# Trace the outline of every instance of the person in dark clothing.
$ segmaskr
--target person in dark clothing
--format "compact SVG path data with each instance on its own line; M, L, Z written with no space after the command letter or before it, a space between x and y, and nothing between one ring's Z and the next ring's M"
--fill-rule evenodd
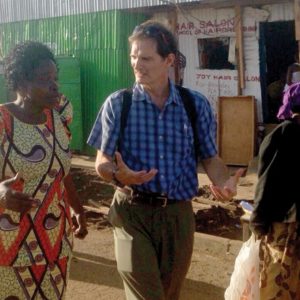
M278 116L283 122L276 127L264 140L260 147L259 156L258 181L255 194L255 203L254 210L250 219L250 227L257 237L261 238L260 251L261 268L260 279L260 299L300 299L300 225L299 227L300 214L299 179L291 170L300 170L300 145L299 141L300 135L300 83L296 83L285 92L283 104L279 112Z
M300 68L299 57L299 53L298 48L295 52L294 57L294 62L288 67L286 77L286 85L285 89L286 89L293 84L300 81Z

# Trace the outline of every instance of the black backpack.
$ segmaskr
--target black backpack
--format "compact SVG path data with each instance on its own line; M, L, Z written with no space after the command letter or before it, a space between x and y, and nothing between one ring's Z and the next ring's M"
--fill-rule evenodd
M186 112L191 124L193 130L195 155L196 163L198 160L198 155L197 155L199 147L199 141L197 133L196 124L197 114L195 105L193 97L189 91L189 90L183 87L176 85L176 89L178 90L184 105ZM132 89L124 89L123 92L123 98L121 114L121 121L120 134L118 140L118 149L120 149L120 146L123 140L125 128L127 123L128 114L131 106L132 100Z

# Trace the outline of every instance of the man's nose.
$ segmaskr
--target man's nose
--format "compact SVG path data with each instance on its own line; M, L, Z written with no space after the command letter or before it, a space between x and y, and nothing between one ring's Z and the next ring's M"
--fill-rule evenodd
M141 60L140 59L136 59L133 64L133 67L136 69L140 69L142 66Z

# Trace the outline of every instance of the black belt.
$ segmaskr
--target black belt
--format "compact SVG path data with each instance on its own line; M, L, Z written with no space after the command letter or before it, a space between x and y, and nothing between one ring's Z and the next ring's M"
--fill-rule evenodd
M174 199L169 199L166 195L158 194L160 193L143 192L126 188L119 188L118 186L117 190L122 192L129 196L128 199L129 203L136 204L144 204L156 207L165 207L168 205L170 205L181 202L181 201Z

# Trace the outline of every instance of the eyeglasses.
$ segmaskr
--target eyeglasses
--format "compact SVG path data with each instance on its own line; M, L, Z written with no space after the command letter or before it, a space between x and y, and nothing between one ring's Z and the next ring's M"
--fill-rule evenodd
M139 25L135 27L132 34L135 34L139 32L143 33L146 36L152 38L160 37L162 41L163 41L165 45L168 45L168 41L165 35L161 30L160 28L153 26L143 27L145 26Z

